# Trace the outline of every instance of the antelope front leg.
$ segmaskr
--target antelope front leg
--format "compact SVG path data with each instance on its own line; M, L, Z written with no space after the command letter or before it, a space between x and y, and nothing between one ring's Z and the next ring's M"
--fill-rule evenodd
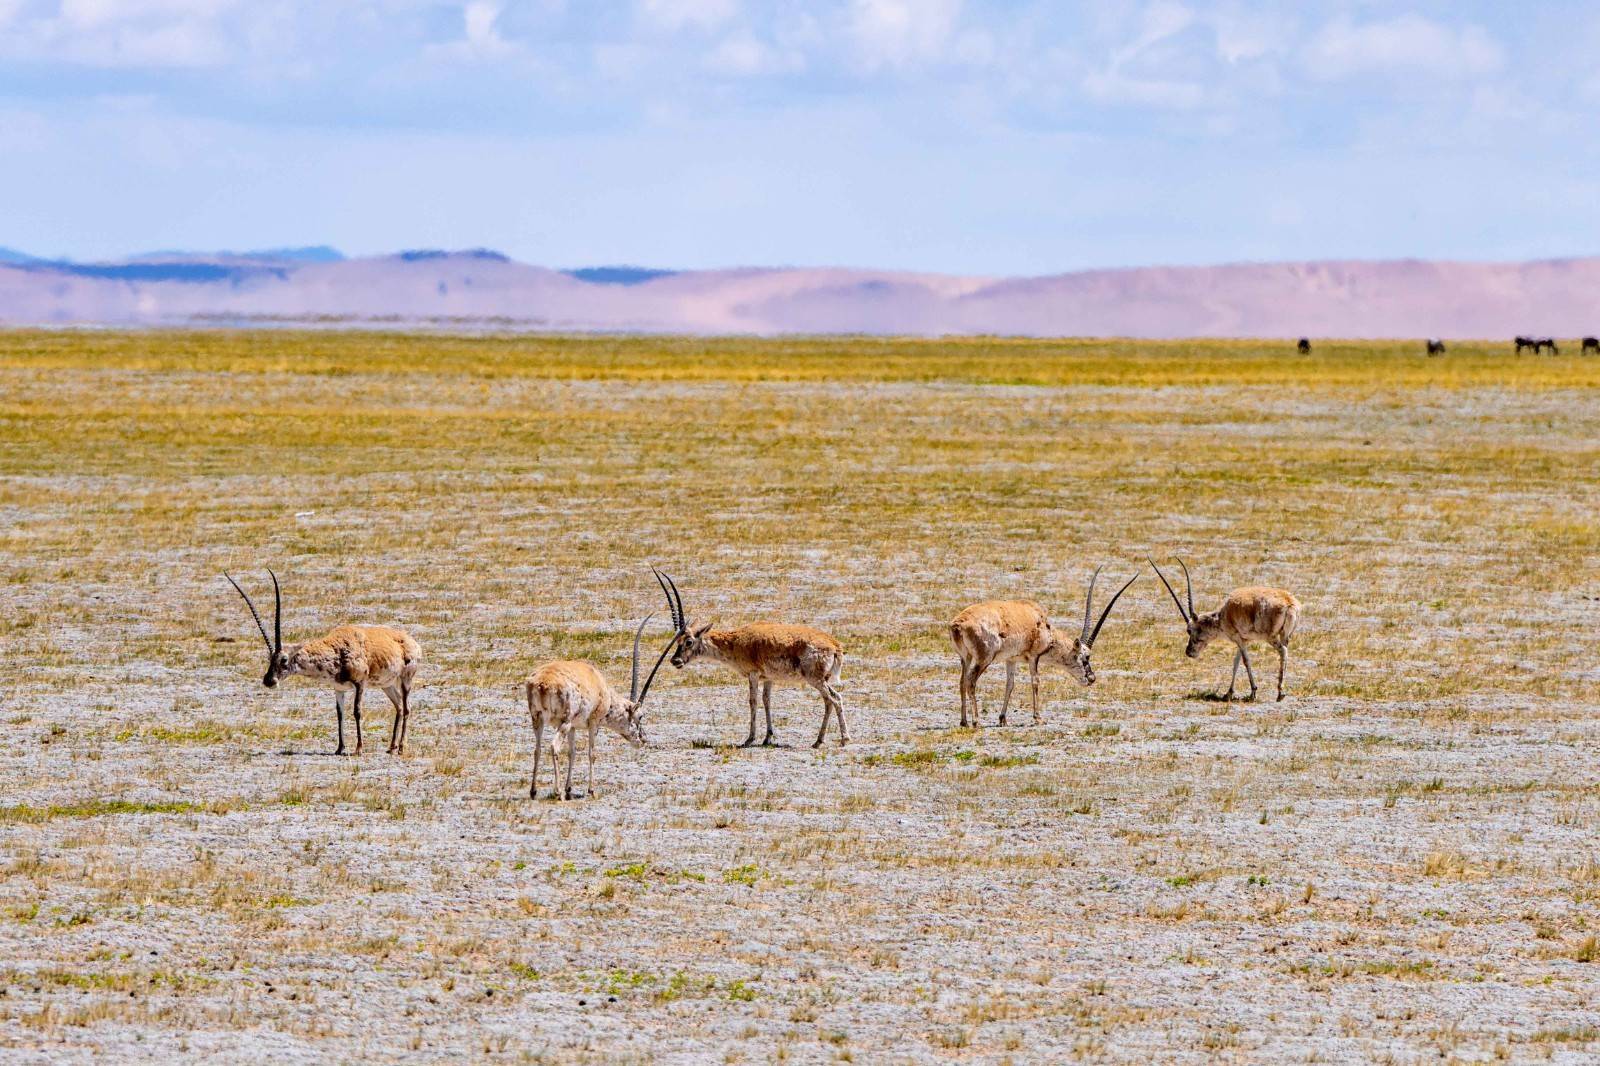
M1006 680L1001 712L997 723L1002 726L1007 724L1009 704L1014 689L1016 665L1014 661L1007 661L1005 665L1006 669Z
M1230 678L1230 684L1225 699L1229 702L1233 702L1237 674L1243 650L1241 647L1237 649Z
M338 740L335 755L341 756L345 754L344 721L345 692L341 691L335 691L337 723L337 732Z
M363 741L361 710L361 703L364 686L358 683L354 688L353 703L353 716L356 734L356 745L354 754L358 756L362 753Z
M1284 687L1283 687L1286 662L1286 646L1280 644L1277 649L1280 662L1278 674L1277 700L1281 702L1284 698Z
M402 714L399 744L397 750L398 754L404 755L409 729L409 697L410 681L402 681L400 686L401 698L401 710Z
M763 746L771 746L776 743L771 708L771 701L772 683L769 679L762 682L762 700L764 709L766 728L766 734L762 742Z
M530 787L530 799L537 800L537 785L543 746L543 720L534 712L533 717L533 726L535 739L532 777Z
M747 678L750 720L748 734L746 738L739 746L743 748L754 746L756 742L756 736L759 689L759 679L753 675Z
M1031 686L1033 721L1036 726L1043 724L1040 708L1040 681L1038 660L1034 660L1031 666Z
M588 736L588 755L585 799L595 796L593 780L593 772L595 761L595 751L597 738L598 722L593 722L590 726Z
M1239 655L1243 662L1250 685L1249 701L1255 701L1257 697L1257 685L1253 676L1253 672L1247 652L1242 645L1239 650Z

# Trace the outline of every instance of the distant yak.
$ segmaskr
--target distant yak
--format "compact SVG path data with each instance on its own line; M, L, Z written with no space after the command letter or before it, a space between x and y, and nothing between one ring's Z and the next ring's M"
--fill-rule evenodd
M1520 335L1515 338L1516 354L1520 355L1527 348L1532 348L1536 353L1538 350L1537 343L1531 337Z
M1534 349L1536 354L1543 348L1548 348L1551 354L1559 354L1559 349L1555 339L1548 337L1534 340Z
M1429 339L1426 343L1426 350L1429 356L1443 354L1446 350L1446 346L1442 339Z
M1592 351L1600 354L1600 340L1593 336L1587 336L1582 338L1581 347L1582 352L1586 354Z
M1308 338L1302 337L1298 340L1297 349L1300 354L1310 354L1311 350L1311 344Z

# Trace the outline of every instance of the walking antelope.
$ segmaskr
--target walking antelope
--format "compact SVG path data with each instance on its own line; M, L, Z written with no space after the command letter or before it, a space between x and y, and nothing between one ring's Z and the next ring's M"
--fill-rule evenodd
M1006 684L998 723L1005 726L1019 660L1029 663L1034 724L1042 723L1039 701L1039 669L1042 663L1064 667L1082 686L1092 685L1096 678L1089 658L1095 641L1114 604L1140 574L1135 573L1109 601L1096 623L1093 613L1094 588L1101 568L1097 568L1089 584L1082 631L1069 639L1053 629L1043 608L1031 601L987 601L967 607L950 622L950 634L961 662L960 693L962 727L981 726L981 708L977 694L978 681L996 660L1006 663Z
M267 646L269 657L263 685L273 689L283 676L300 675L322 680L334 685L338 733L337 755L345 755L344 712L346 693L354 691L353 712L356 734L355 755L362 752L361 698L368 687L382 690L396 709L388 752L403 754L409 725L409 693L422 658L419 643L401 629L384 626L338 626L319 639L284 647L281 636L281 592L276 574L269 570L275 593L275 620L271 639L252 600L229 574L224 575L244 599Z
M1282 700L1287 645L1298 624L1301 605L1295 596L1283 589L1255 586L1237 589L1230 593L1218 610L1201 615L1194 609L1191 580L1186 565L1178 558L1186 579L1187 610L1155 562L1150 561L1180 612L1188 632L1187 657L1197 658L1206 646L1220 635L1236 644L1237 649L1226 699L1233 700L1239 664L1243 662L1250 685L1250 700L1256 699L1257 687L1246 648L1249 643L1264 641L1277 650L1279 661L1277 700Z
M675 581L661 571L654 571L667 599L676 633L672 645L672 665L680 669L698 660L721 662L745 676L749 688L750 730L740 747L755 746L758 693L765 710L766 732L762 746L776 744L770 701L774 682L799 682L811 685L822 696L825 714L813 748L822 746L830 715L837 716L840 746L849 740L842 700L836 687L843 664L842 646L829 634L809 626L759 622L728 630L717 630L709 623L691 631Z
M642 724L643 703L659 668L676 641L676 635L658 657L641 691L639 683L639 653L642 634L653 614L641 621L634 638L629 696L624 700L594 666L585 661L553 661L542 664L523 682L535 737L533 771L529 797L537 800L537 786L545 727L552 726L555 731L551 738L553 795L563 799L572 799L572 778L577 748L574 731L580 727L587 731L588 769L585 796L594 796L593 773L598 729L603 725L637 748L646 745ZM560 757L565 747L567 755L567 770L564 789L560 777Z

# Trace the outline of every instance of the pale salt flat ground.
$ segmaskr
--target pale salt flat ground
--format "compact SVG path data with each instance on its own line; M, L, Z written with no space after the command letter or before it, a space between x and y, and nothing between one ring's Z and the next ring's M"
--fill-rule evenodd
M1580 387L1340 388L1307 374L1292 386L1014 387L974 384L568 381L428 373L424 340L417 369L357 375L9 364L0 370L0 579L0 1057L7 1061L629 1061L1586 1062L1600 1050L1596 596L1596 399ZM728 623L766 616L815 620L844 640L852 744L809 750L821 707L801 689L777 694L782 749L734 751L746 715L741 681L712 667L664 675L651 699L649 749L603 740L594 799L528 801L529 732L513 683L545 654L591 654L622 682L630 621L658 605L649 563L671 564L695 615ZM1044 724L993 728L1001 671L986 679L989 729L956 731L955 668L940 623L978 595L1037 595L1070 625L1094 564L1116 575L1176 547L1189 556L1205 603L1234 582L1284 582L1307 603L1285 703L1219 704L1229 651L1187 662L1172 606L1148 571L1105 627L1092 690L1049 675ZM284 577L290 640L346 619L408 624L428 655L407 758L387 757L387 703L369 699L366 755L332 758L332 698L301 679L264 691L261 647L221 567L260 591L268 562Z

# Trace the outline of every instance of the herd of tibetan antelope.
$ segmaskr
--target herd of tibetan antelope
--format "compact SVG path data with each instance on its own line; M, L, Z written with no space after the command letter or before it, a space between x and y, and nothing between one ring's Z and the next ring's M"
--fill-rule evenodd
M805 625L759 622L730 629L691 624L675 581L668 574L652 569L664 595L674 631L640 686L640 644L653 613L642 619L634 634L629 692L624 698L591 662L567 660L543 662L522 683L534 734L534 760L529 795L536 799L546 730L550 731L554 795L570 800L578 740L586 733L588 764L586 795L594 796L593 775L597 734L603 725L636 747L644 747L643 705L657 673L669 654L676 669L698 661L723 663L746 678L751 725L741 748L757 744L758 702L765 712L764 746L775 744L770 695L774 683L804 683L823 697L823 721L813 747L822 746L831 716L837 719L838 744L850 738L838 687L844 656L842 645L827 632ZM344 708L350 697L355 730L354 755L362 753L362 698L369 688L384 691L395 709L388 752L403 755L408 731L411 689L422 662L421 645L405 631L394 627L341 625L318 639L285 646L282 637L282 598L277 576L269 569L274 591L274 625L270 636L252 599L230 575L224 575L244 599L269 652L263 684L271 689L285 676L307 676L333 685L338 729L336 754L345 755ZM1090 653L1113 606L1141 574L1130 576L1095 619L1094 597L1098 568L1088 584L1082 630L1070 635L1055 629L1043 607L1031 601L985 601L965 608L949 624L949 635L960 661L960 726L977 728L981 723L977 683L996 662L1005 664L1006 678L998 723L1005 726L1019 662L1029 667L1034 724L1040 724L1039 672L1042 665L1062 666L1081 686L1095 683ZM1180 613L1187 635L1186 655L1196 659L1208 644L1222 636L1237 647L1226 700L1233 700L1240 664L1244 665L1253 701L1258 690L1247 646L1264 641L1278 654L1277 700L1283 700L1287 647L1299 621L1300 603L1288 590L1258 586L1235 589L1214 612L1197 612L1188 567L1180 558L1186 586L1182 601L1155 561L1148 560ZM566 751L566 781L561 781L560 758Z

